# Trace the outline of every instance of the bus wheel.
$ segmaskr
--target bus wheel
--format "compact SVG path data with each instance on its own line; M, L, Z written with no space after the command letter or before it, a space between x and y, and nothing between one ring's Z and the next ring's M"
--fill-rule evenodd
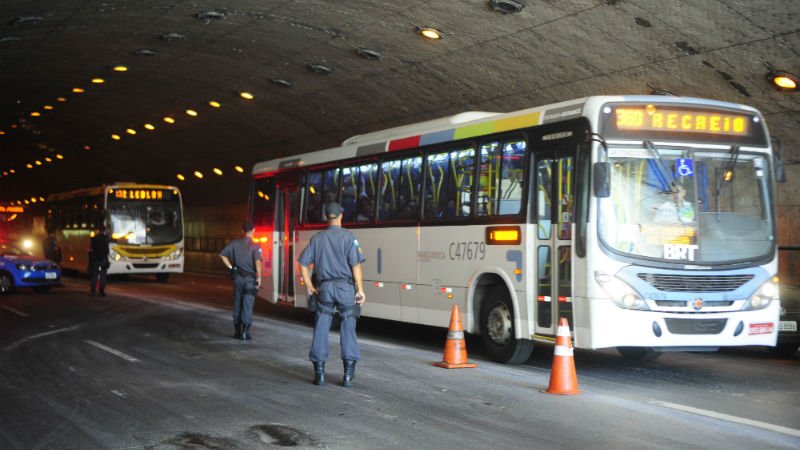
M482 302L480 318L480 330L484 347L492 360L508 364L518 364L527 361L533 351L533 341L526 339L516 339L513 317L513 307L509 294L504 286L500 285L493 288Z
M157 281L164 283L168 282L170 275L169 273L157 273L156 276Z
M44 293L48 292L51 288L53 286L37 286L33 287L34 292L39 293Z
M4 272L0 272L0 294L4 294L12 292L14 289L14 283L13 279L10 274Z
M617 347L617 350L624 359L640 361L651 361L656 359L660 356L662 352L659 352L649 347Z

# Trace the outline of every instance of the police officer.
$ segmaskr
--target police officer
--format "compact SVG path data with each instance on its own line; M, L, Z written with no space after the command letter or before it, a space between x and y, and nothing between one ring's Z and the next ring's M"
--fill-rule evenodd
M244 340L252 339L250 331L255 294L260 285L262 273L261 262L261 248L252 241L254 230L254 226L252 222L247 221L242 224L243 237L231 242L221 251L220 256L225 265L231 272L234 283L233 312L233 320L235 328L234 338Z
M361 358L356 333L356 320L360 314L360 307L366 299L363 289L361 264L366 260L353 233L341 227L342 209L338 203L330 202L323 207L328 224L328 229L317 234L313 237L298 259L302 276L309 295L318 295L318 300L313 337L309 357L313 364L315 373L314 384L325 385L325 362L328 356L328 335L331 325L334 308L338 309L341 318L340 333L341 355L344 367L343 386L350 387L354 376L356 362ZM317 285L312 280L309 269L312 264Z
M62 252L60 247L57 242L54 229L49 229L47 237L43 238L42 245L43 253L45 258L56 263L60 265L62 260Z
M105 291L107 274L107 270L110 265L109 258L109 247L110 241L108 237L104 225L99 225L95 230L94 235L90 240L88 261L89 259L90 289L90 296L94 296L99 291L99 296L106 296Z

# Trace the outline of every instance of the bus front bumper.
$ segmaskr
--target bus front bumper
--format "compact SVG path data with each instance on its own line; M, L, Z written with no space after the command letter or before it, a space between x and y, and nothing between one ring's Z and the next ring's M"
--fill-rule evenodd
M768 307L761 310L749 311L681 314L649 311L629 310L617 307L613 302L607 299L593 299L589 301L588 321L580 321L576 324L575 331L576 347L588 348L626 347L679 348L712 348L726 346L774 346L778 335L779 323L779 302L773 301Z

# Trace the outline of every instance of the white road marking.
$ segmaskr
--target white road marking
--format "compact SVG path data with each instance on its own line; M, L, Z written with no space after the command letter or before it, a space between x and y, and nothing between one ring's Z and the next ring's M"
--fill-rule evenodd
M139 362L138 358L135 358L117 350L95 341L91 340L84 340L85 343L92 345L98 348L121 358L126 360L130 362Z
M650 404L712 418L759 428L796 437L800 437L800 429L796 429L768 423L739 417L716 412L673 403L657 401L649 401Z
M2 308L9 311L22 317L27 317L30 315L28 314L11 307L3 305L4 306L0 306Z
M21 339L9 345L3 349L7 351L15 348L21 344L28 341L51 335L75 330L80 327L76 325L76 326L54 330L37 334Z

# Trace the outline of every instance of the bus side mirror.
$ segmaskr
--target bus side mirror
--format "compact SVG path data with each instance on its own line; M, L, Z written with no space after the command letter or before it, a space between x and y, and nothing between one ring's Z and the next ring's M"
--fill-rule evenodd
M597 198L606 198L610 197L610 163L604 162L598 162L593 164L593 175L592 173L594 193Z

